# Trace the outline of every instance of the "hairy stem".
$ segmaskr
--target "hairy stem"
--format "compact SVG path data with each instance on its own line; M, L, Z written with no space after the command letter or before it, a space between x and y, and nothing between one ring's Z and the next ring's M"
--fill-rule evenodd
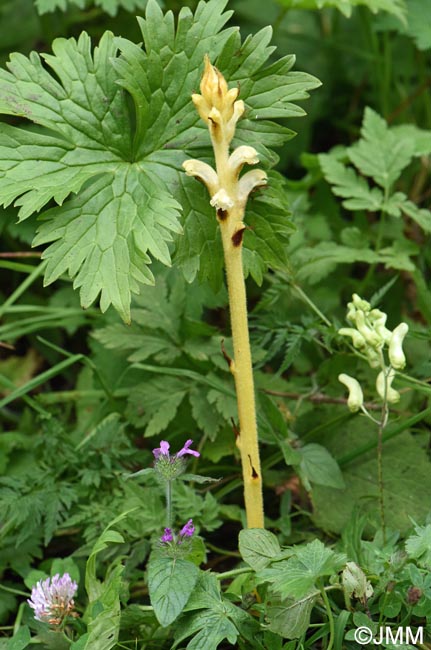
M235 222L243 220L232 210L228 218L220 223L224 253L229 299L234 356L234 362L229 366L234 377L237 399L240 430L236 442L241 454L247 524L249 528L264 528L264 523L261 470L258 443L254 386L248 325L245 284L242 259L242 242L235 246Z
M166 528L172 528L172 481L167 479L166 484Z

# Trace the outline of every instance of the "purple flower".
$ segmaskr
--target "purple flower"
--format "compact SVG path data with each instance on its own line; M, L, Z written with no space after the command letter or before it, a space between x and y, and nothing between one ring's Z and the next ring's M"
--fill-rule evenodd
M192 438L186 441L183 447L178 453L171 456L169 452L170 448L170 444L166 441L162 440L160 443L160 447L153 449L153 454L157 460L162 456L168 459L173 463L176 459L188 454L198 457L201 456L199 452L188 448L193 444Z
M187 440L184 446L176 455L177 458L187 454L194 455L192 456L198 457L200 456L200 452L190 449L189 448L193 442L192 439L188 439L190 440Z
M192 519L190 519L183 527L179 533L180 537L190 537L194 534L195 530Z
M164 543L168 543L173 541L173 536L172 532L170 528L166 528L165 527L163 536L161 538L161 542Z
M31 597L27 602L35 612L34 616L36 620L49 623L53 625L60 625L66 616L71 615L74 607L74 601L73 599L78 587L77 583L73 581L68 573L61 576L57 573L52 579L48 578L40 581L32 588Z
M178 534L176 534L169 528L165 528L163 536L159 539L162 544L169 544L170 552L175 552L185 539L193 536L195 529L192 519L189 519L188 521L182 528Z
M169 454L170 444L166 441L161 440L160 444L160 448L153 449L153 453L156 459L158 459L160 455L161 455L165 456L169 458Z

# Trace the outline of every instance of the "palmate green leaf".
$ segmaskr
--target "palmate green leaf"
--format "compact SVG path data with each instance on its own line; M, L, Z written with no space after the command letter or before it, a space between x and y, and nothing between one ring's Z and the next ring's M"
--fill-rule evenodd
M131 12L145 9L148 0L91 0L89 3L89 0L35 0L35 4L39 14L42 15L46 13L52 12L58 9L65 11L70 7L73 6L83 9L89 5L93 5L100 8L104 11L112 16L116 15L119 9L124 9L127 11Z
M198 274L220 286L222 253L214 215L207 196L198 195L195 180L186 177L180 164L187 158L198 156L211 157L208 133L189 97L198 86L205 52L219 65L231 84L238 83L248 111L239 125L235 143L255 144L265 163L272 164L278 159L271 148L283 144L294 132L269 120L304 114L294 103L320 84L313 76L291 71L294 59L291 55L264 67L274 48L270 47L270 29L265 29L242 43L235 28L222 29L232 12L223 13L228 0L212 0L199 4L194 16L188 8L181 9L176 27L171 11L164 16L155 0L148 1L145 19L139 19L144 41L143 48L106 32L92 54L89 36L82 34L79 40L56 39L53 44L53 55L43 54L44 66L38 54L10 56L9 71L0 70L0 112L23 118L38 125L36 133L5 124L0 124L0 200L5 205L16 202L21 220L42 209L52 199L59 205L45 212L34 245L51 244L43 253L48 260L45 283L53 282L65 272L72 276L85 308L99 297L102 311L112 304L126 322L130 321L130 294L139 292L140 285L154 282L148 266L153 258L170 265L174 237L181 233L179 200L183 200L184 222L190 233L179 246L177 259L189 281ZM280 178L274 175L267 199L255 200L249 218L254 229L246 238L245 268L259 283L268 265L278 265L283 258L283 243L290 231ZM131 119L127 93L132 97L136 114ZM269 200L275 206L268 212Z
M300 547L294 548L292 557L288 559L274 562L269 567L259 571L258 576L262 582L270 582L273 590L283 598L288 597L298 599L302 598L315 589L317 580L322 577L329 576L338 572L345 562L345 557L336 553L324 545L321 541L316 539L312 542Z
M172 650L178 647L186 638L193 636L185 648L189 650L216 650L225 638L231 646L236 644L239 633L250 641L250 635L259 631L259 624L248 614L243 610L222 598L220 591L220 584L214 573L202 573L185 607L183 616L179 619L175 632L175 640Z
M45 283L51 282L67 271L75 278L75 286L81 288L81 300L84 307L90 305L100 293L103 311L112 303L125 319L129 320L130 292L138 290L138 282L152 282L152 277L146 266L149 261L148 251L166 263L171 262L166 242L171 239L171 231L181 232L178 221L179 205L166 190L162 182L130 159L131 143L129 119L123 93L115 83L116 76L109 59L117 53L112 34L106 33L91 57L89 37L83 33L78 41L58 39L53 44L54 55L45 55L46 60L61 82L52 77L42 65L39 56L33 52L29 59L21 55L11 55L10 72L0 71L0 112L26 117L54 132L59 136L33 133L4 124L0 126L0 198L6 205L18 196L17 204L21 206L20 217L25 218L45 205L52 198L60 205L70 192L82 192L65 205L47 212L35 244L56 241L43 253L48 259Z

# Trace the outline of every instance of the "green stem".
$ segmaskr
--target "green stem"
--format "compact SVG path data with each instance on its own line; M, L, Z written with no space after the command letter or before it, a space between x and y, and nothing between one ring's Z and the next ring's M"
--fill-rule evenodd
M378 429L377 461L378 469L378 481L379 497L380 513L383 537L383 543L386 544L386 530L385 515L384 494L383 471L383 427L380 425Z
M4 585L0 584L0 589L9 593L10 593L28 598L30 594L28 592L24 592L13 588L7 587Z
M216 576L217 580L221 581L235 576L253 572L253 569L250 567L243 567L245 568L241 568L228 571L222 573L218 573Z
M303 301L311 308L328 327L331 327L332 324L327 318L319 309L315 304L300 287L296 284L292 282L292 286L300 296Z
M166 484L166 505L167 517L166 521L167 521L166 527L171 529L172 527L172 481L167 479Z
M324 602L325 608L327 613L329 625L329 641L326 650L332 650L333 645L335 636L335 627L334 620L329 599L325 590L323 586L320 590L320 593Z

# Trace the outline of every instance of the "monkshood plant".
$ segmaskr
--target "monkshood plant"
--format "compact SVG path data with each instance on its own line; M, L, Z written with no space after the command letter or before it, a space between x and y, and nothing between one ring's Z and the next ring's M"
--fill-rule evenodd
M376 379L375 388L378 396L381 401L381 412L379 418L374 417L369 411L364 404L363 390L358 380L345 373L340 374L338 380L348 388L349 394L347 405L351 412L356 412L360 411L377 426L378 434L377 456L378 460L378 479L381 522L384 542L386 541L386 533L384 499L383 482L383 433L388 423L390 405L400 401L400 393L392 387L392 382L396 376L396 372L404 369L406 362L403 346L403 341L408 331L407 323L402 322L391 332L386 326L387 314L376 308L372 309L369 302L354 294L351 301L348 305L347 319L351 327L341 328L338 333L350 338L356 352L367 361L371 368L379 369Z

